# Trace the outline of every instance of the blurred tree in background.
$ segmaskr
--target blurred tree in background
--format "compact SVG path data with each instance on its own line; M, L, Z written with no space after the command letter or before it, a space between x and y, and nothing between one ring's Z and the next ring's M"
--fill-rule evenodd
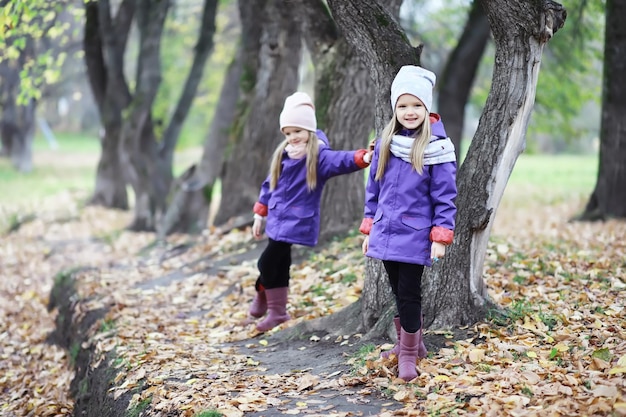
M75 31L77 19L81 19L81 13L71 6L78 3L74 0L51 2L44 0L20 1L0 0L0 43L1 47L0 64L0 156L9 157L17 170L24 172L32 170L32 145L35 129L37 103L47 96L52 98L55 94L51 87L67 81L71 77L65 77L61 70L69 57L79 50L79 42Z

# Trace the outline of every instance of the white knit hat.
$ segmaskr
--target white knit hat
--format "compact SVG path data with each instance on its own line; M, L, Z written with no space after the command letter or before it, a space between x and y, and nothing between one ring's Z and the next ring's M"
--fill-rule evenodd
M420 99L426 108L430 112L432 101L433 90L436 80L436 75L430 71L418 66L407 65L402 67L398 72L392 83L391 90L391 102L392 110L394 110L399 97L404 94L410 94Z
M296 92L286 98L284 106L279 118L281 132L284 127L298 127L315 132L317 127L314 105L309 95L303 92Z

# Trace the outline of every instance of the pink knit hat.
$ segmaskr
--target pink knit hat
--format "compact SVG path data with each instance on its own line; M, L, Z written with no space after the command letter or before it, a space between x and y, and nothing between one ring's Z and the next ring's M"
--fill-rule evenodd
M281 131L286 127L298 127L315 132L317 127L314 105L309 95L303 92L296 92L286 98L283 109L280 115L279 121Z

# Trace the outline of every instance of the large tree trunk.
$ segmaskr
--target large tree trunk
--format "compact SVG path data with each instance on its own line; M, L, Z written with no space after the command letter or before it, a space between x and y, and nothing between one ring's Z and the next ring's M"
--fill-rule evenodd
M564 24L566 13L560 4L549 1L530 3L519 1L492 0L483 2L494 38L496 50L492 86L475 135L465 160L458 173L458 211L454 241L442 263L426 272L423 281L423 290L426 324L436 328L470 324L482 319L492 304L488 297L483 278L484 259L494 217L515 162L525 147L525 134L533 107L543 48L552 35Z
M179 100L159 146L156 141L151 114L153 105L161 80L160 57L160 47L162 33L170 2L157 0L140 0L138 8L137 19L140 36L140 47L137 77L137 88L130 107L132 110L124 122L121 141L122 159L129 162L126 166L128 177L136 196L134 216L130 229L151 231L160 229L161 221L165 213L169 191L172 183L173 157L175 147L184 121L187 116L201 79L206 61L213 48L213 38L217 5L217 0L205 0L198 40L195 49L194 59Z
M516 159L524 148L524 135L533 105L540 60L543 47L555 31L564 24L565 10L558 4L550 1L534 3L493 0L484 3L496 44L496 56L492 87L477 132L458 177L459 188L457 225L454 242L449 248L443 262L437 268L428 268L423 277L423 305L426 315L426 323L436 327L447 327L472 323L482 317L489 303L482 278L482 271L491 222ZM416 63L417 57L396 23L376 2L361 0L330 0L329 4L336 20L352 45L366 57L378 89L377 104L378 108L376 125L378 133L391 115L388 99L390 83L400 65ZM382 269L379 262L371 260L368 264L362 299L338 314L343 320L342 331L368 331L370 337L385 332L388 326L380 324L389 319L392 302L382 302L380 296L391 298L390 293L381 287ZM341 323L341 320L330 317L328 322ZM361 320L345 319L359 314ZM374 28L384 27L383 33L378 33ZM359 14L350 13L354 9L362 10ZM314 323L310 327L321 326Z
M273 151L280 142L282 136L279 130L279 115L286 97L294 92L298 85L298 72L301 50L301 27L295 16L291 3L286 0L269 0L265 1L240 1L240 10L247 15L252 11L257 11L253 18L261 25L261 34L258 40L245 38L248 33L244 31L244 74L242 78L242 92L244 116L241 121L245 125L240 129L236 128L230 145L231 151L225 164L222 179L222 200L214 223L219 225L234 217L245 216L251 218L251 210L258 197L259 187L268 174L270 159ZM247 100L251 91L253 96Z
M85 62L90 86L98 108L103 129L101 140L102 150L96 173L95 189L89 203L112 208L128 209L128 197L126 189L126 181L119 156L119 146L122 124L122 110L128 106L131 98L124 74L124 53L135 9L134 0L123 0L114 19L111 15L111 8L108 0L85 2L85 29L84 40Z
M622 18L626 12L626 2L617 0L607 0L606 9L603 86L599 160L599 166L597 183L583 214L579 219L586 220L603 220L611 218L626 218L626 117L626 65L626 27L623 23Z
M373 94L372 81L360 58L340 34L324 2L320 0L306 0L301 3L305 37L315 68L315 98L318 127L325 131L334 149L348 150L366 147L374 122L374 106L370 99ZM353 174L340 176L328 182L322 195L320 241L357 229L363 213L364 187L363 170Z
M490 36L489 23L483 9L480 1L473 1L465 28L455 48L447 61L442 76L438 79L439 86L438 109L445 126L446 132L453 142L457 151L457 161L460 163L462 137L465 113L465 109L479 64Z

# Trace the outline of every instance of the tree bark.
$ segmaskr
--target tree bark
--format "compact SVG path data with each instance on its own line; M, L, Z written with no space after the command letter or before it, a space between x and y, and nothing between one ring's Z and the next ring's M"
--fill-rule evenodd
M465 109L479 64L490 36L489 23L483 9L480 1L473 1L465 28L455 48L447 61L442 75L438 81L439 85L438 108L445 126L446 132L454 144L457 151L457 162L460 162L461 148L465 114Z
M385 125L391 117L392 111L389 102L389 90L394 76L401 66L410 64L419 65L422 46L412 47L409 43L405 33L394 17L377 1L351 0L329 0L329 4L334 18L346 39L358 52L366 64L375 85L375 128L377 135L381 133ZM359 10L358 14L353 12Z
M549 1L531 3L516 1L493 0L483 2L494 38L496 50L492 86L475 135L465 160L458 173L458 211L454 242L448 249L443 262L425 273L423 290L426 324L436 328L467 325L482 319L489 308L495 307L488 296L483 279L483 269L487 245L494 217L515 162L525 147L525 134L534 103L538 76L543 49L546 43L565 22L566 12L560 4Z
M593 192L583 214L578 218L582 220L604 220L612 218L626 218L626 120L624 116L626 112L626 57L624 53L626 47L626 27L621 20L626 12L626 3L618 0L607 0L605 13L606 17L605 34L602 109L600 136L599 165L597 181Z
M118 9L116 17L112 19L110 5L108 0L85 2L85 29L84 40L85 62L90 86L98 108L103 129L101 140L101 154L96 173L95 189L89 201L90 204L126 210L129 206L124 173L119 156L119 147L122 123L122 110L130 104L131 97L123 70L124 64L124 53L131 24L134 14L134 0L124 0Z
M25 45L21 50L16 60L7 59L0 61L0 74L2 81L0 85L0 107L1 111L0 122L0 130L1 142L0 156L9 157L14 168L20 172L30 172L33 166L32 159L32 145L34 137L35 123L36 99L28 98L26 103L19 103L21 82L19 73L24 69L27 62L33 60L35 56L35 42L30 35L26 35ZM8 46L13 40L9 38L5 41Z
M289 0L273 0L261 1L239 2L242 16L251 16L257 22L250 28L245 28L243 33L244 57L242 92L244 115L241 120L243 124L241 128L235 127L222 177L222 197L220 207L214 223L221 226L230 219L242 216L250 218L253 205L257 199L260 186L268 174L271 155L281 139L279 128L279 115L286 97L294 92L298 85L298 73L301 51L301 29ZM255 25L260 25L260 37L256 40L247 37L259 28ZM256 11L255 15L250 15L251 11Z
M324 2L320 0L303 0L301 4L306 45L311 54L315 70L315 99L318 128L324 130L334 149L349 150L363 148L367 146L369 136L374 124L374 106L370 99L373 94L372 82L367 70L360 57L340 34ZM363 214L364 180L363 170L356 173L339 176L326 184L322 197L321 210L320 243L334 236L343 235L350 230L356 230Z
M195 47L195 54L191 69L186 81L179 101L171 119L162 137L162 145L160 151L160 157L164 159L167 165L172 166L174 152L182 127L183 123L187 116L194 98L195 98L198 86L202 78L206 62L214 48L213 37L216 28L215 23L218 0L205 0L203 10L198 40Z

